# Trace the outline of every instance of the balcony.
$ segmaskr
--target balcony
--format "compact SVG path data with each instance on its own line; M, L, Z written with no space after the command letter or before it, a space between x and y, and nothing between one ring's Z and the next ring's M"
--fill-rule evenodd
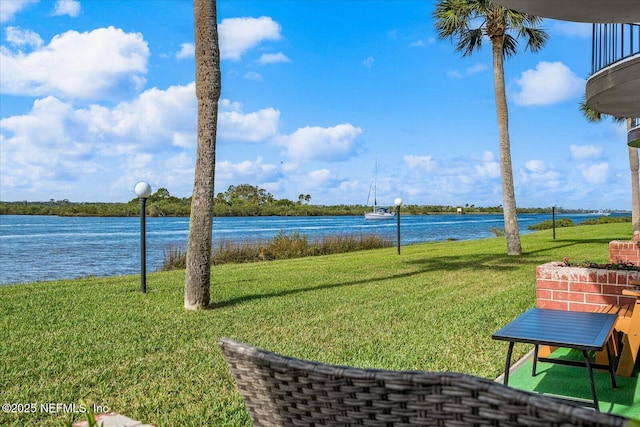
M628 132L628 145L636 148L640 148L640 118L634 118L631 123L631 126Z
M494 0L493 2L509 9L542 17L576 22L597 23L640 23L640 1L636 0Z
M640 117L640 24L594 24L593 29L591 77L587 80L586 89L586 100L588 105L599 112L617 117Z

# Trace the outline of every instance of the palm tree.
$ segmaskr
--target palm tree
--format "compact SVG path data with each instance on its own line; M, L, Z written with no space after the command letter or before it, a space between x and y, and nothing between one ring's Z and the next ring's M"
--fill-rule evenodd
M637 148L629 146L628 150L631 178L632 208L632 226L633 232L640 231L640 196L639 165L640 165L638 152ZM580 105L580 109L586 118L592 122L597 122L602 120L602 114L588 106L584 98ZM624 118L611 116L615 122L619 122L626 121L627 127L627 133L632 127L633 118Z
M508 127L508 113L505 90L503 60L514 55L517 50L517 38L524 38L527 42L526 49L536 52L542 48L548 38L546 32L538 28L541 22L541 18L507 9L494 4L488 0L441 0L437 3L433 16L436 21L435 27L441 39L449 38L456 41L456 50L463 52L463 56L467 56L480 49L485 36L490 39L492 48L494 85L500 142L500 159L503 196L503 211L507 244L508 255L521 255L522 251L518 226Z
M210 301L210 280L214 187L216 137L218 105L221 89L220 64L216 10L216 0L194 0L195 40L196 75L196 94L198 102L197 149L194 184L190 218L190 226L187 247L184 304L185 308L191 310L208 308Z

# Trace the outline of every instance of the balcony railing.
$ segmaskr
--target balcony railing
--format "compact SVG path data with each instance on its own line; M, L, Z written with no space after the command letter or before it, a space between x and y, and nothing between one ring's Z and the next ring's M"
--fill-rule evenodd
M592 64L591 73L592 75L604 68L617 62L640 53L640 24L593 24L592 47Z
M631 124L630 130L640 127L640 118L633 118Z

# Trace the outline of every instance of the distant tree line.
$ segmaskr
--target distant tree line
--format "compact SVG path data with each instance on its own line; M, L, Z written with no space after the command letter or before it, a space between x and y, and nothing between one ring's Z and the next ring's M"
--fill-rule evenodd
M369 208L364 205L310 205L311 195L299 194L297 202L286 199L277 199L264 189L247 184L242 184L237 186L232 185L227 190L216 195L214 205L214 217L241 216L332 216L361 215ZM71 202L67 200L50 200L46 202L0 202L0 215L44 215L67 216L139 216L139 200L135 198L125 203L101 203ZM167 216L190 216L191 198L179 198L171 195L166 188L160 188L149 197L146 204L146 212L148 216L156 217ZM418 215L435 214L456 214L461 207L464 214L490 213L501 214L503 206L477 207L471 203L463 206L424 205L402 205L402 214ZM518 213L549 213L551 208L519 208ZM585 210L566 210L556 209L557 213L574 212L572 213L589 212Z

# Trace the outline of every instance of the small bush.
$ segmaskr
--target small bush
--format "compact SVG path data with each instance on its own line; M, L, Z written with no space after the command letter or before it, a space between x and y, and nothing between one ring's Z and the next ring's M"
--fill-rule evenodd
M585 260L581 262L574 262L570 261L568 257L564 257L562 265L569 267L578 267L593 268L611 270L619 270L640 271L640 267L631 262L627 261L621 261L619 260L615 262L605 263L597 263L589 260Z
M301 235L297 232L288 235L282 231L272 239L267 241L252 241L234 242L223 240L212 250L212 264L216 265L232 263L242 263L266 261L324 255L387 247L394 245L392 240L384 239L378 235L362 235L328 236L310 242L306 235ZM178 247L170 247L164 253L164 259L161 271L177 270L186 268L186 252Z
M534 230L538 231L542 230L551 229L553 228L553 220L545 220L540 223L528 226L527 228L530 230ZM566 218L562 218L555 221L556 228L569 227L574 226L574 222L570 219Z
M618 217L602 216L597 218L590 218L583 221L578 224L581 225L594 225L601 224L618 223L631 222L631 217Z
M497 237L503 237L505 236L505 232L504 228L497 227L493 227L489 230Z
M177 246L173 245L163 251L163 263L160 269L162 271L166 271L182 269L186 269L186 252Z

